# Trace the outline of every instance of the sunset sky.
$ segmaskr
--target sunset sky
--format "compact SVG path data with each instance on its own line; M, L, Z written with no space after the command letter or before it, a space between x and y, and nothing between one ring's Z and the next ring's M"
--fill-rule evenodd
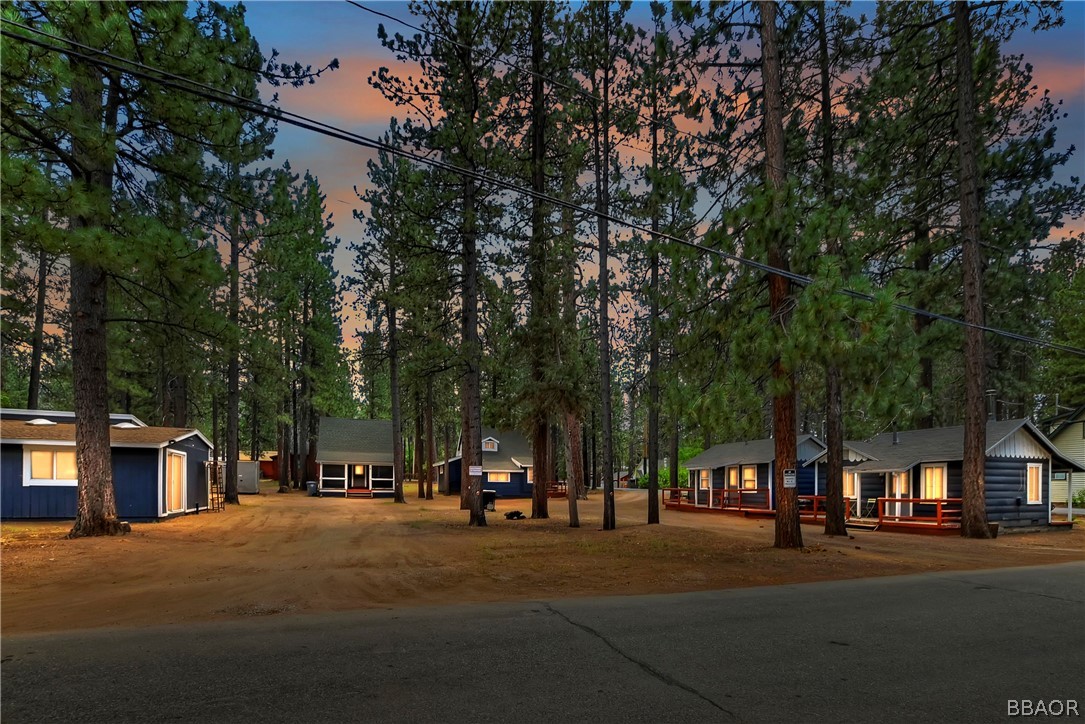
M282 108L375 138L387 129L389 117L405 115L367 85L367 76L382 65L394 68L399 65L390 52L381 47L376 33L380 21L391 31L412 32L344 2L249 2L248 22L265 53L277 48L282 58L322 67L330 58L339 58L340 69L325 76L315 85L297 89L279 89ZM1069 117L1058 124L1058 147L1076 146L1077 151L1065 175L1085 175L1085 165L1081 155L1085 149L1085 2L1071 2L1064 5L1065 26L1040 34L1021 32L1007 51L1023 54L1034 67L1034 80L1041 89L1048 88L1054 98L1062 98ZM351 216L358 203L353 187L366 184L365 165L372 151L282 124L275 145L277 162L289 159L296 172L312 171L320 179L335 226L332 233L347 241L361 237L363 229ZM415 24L403 2L362 3ZM631 19L646 27L649 16L647 3L634 3ZM336 259L341 272L349 271L349 254L342 247ZM873 14L874 3L854 3L857 12ZM354 328L353 322L343 331L348 340Z

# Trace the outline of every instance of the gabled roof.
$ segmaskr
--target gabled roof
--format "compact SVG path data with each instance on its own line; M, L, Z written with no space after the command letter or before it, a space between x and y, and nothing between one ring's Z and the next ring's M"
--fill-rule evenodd
M393 431L392 422L388 420L361 420L327 417L321 417L319 423L316 461L323 462L371 463L389 464L393 463Z
M168 427L149 427L119 428L110 426L110 442L112 447L164 447L171 443L193 436L199 437L208 447L212 447L211 442L196 429ZM76 425L72 423L59 423L52 425L31 425L23 420L6 420L0 420L0 439L4 442L14 442L26 444L40 443L74 444L76 439Z
M75 423L75 413L71 411L60 411L20 409L14 408L1 408L0 413L0 419L17 420L28 420L40 418L54 421L59 423L64 422ZM134 415L125 413L109 413L110 424L128 422L141 427L147 427L146 423Z
M522 468L533 467L532 447L524 435L518 432L509 430L500 431L490 427L483 427L481 433L481 440L493 439L498 442L498 451L482 451L482 466L484 472L519 472ZM458 454L443 462L447 462L462 459L462 440L458 447Z
M714 445L686 462L684 466L688 469L711 469L728 466L762 464L772 462L775 458L775 438L759 439ZM796 444L797 448L807 442L812 442L823 449L825 445L814 436L807 434L797 435Z
M844 442L845 446L860 454L865 460L847 469L857 472L902 472L924 463L963 461L964 435L964 426L948 427L883 433L865 442ZM1056 460L1074 469L1081 467L1065 458L1045 436L1027 419L987 421L985 453L990 455L993 450L1021 429L1025 429Z
M1047 419L1042 423L1045 429L1050 430L1048 437L1055 438L1071 425L1085 420L1085 405L1081 405L1071 410Z

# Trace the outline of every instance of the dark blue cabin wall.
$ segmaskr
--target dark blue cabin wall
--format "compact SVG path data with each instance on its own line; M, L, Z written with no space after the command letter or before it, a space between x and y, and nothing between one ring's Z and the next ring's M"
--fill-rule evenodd
M515 472L510 474L510 481L506 483L504 482L491 482L489 479L489 473L485 473L485 478L483 482L483 489L488 490L494 490L499 498L516 497L525 497L530 494L530 488L527 484L527 477L526 472Z
M145 520L159 517L159 450L151 448L113 448L111 457L118 519L126 520Z
M869 499L874 499L886 496L885 473L860 473L860 488L858 492L858 497L864 506L863 511Z
M210 448L198 436L192 436L168 445L167 449L186 453L186 510L195 510L198 504L200 508L206 508L208 504L208 488L205 464L210 458Z
M815 495L815 465L803 466L803 461L798 461L797 474L797 489L799 495ZM817 479L820 487L821 479L819 470Z
M947 464L947 492L946 497L951 498L961 498L963 495L963 461L955 461Z
M1050 461L1044 459L988 458L985 465L985 492L987 517L990 522L999 522L1008 527L1019 525L1047 525L1048 521ZM1041 477L1041 503L1029 505L1027 493L1027 468L1029 463L1042 464ZM1022 505L1016 505L1019 498Z
M450 462L448 465L449 469L448 480L448 494L458 494L461 489L461 481L462 459L458 459Z
M76 512L77 490L76 486L23 486L23 446L18 444L4 444L0 453L0 518L9 519L32 518L74 518Z

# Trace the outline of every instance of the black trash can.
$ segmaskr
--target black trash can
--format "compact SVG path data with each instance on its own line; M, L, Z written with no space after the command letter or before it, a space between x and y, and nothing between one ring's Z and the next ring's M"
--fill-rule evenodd
M496 490L482 490L482 503L484 510L492 512L496 510Z

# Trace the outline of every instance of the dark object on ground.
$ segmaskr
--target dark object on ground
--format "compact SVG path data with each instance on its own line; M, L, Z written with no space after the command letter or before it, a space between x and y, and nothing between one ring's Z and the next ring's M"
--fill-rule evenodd
M520 510L514 510L516 511L511 511L504 514L506 519L511 520L519 520L526 519L526 516Z

